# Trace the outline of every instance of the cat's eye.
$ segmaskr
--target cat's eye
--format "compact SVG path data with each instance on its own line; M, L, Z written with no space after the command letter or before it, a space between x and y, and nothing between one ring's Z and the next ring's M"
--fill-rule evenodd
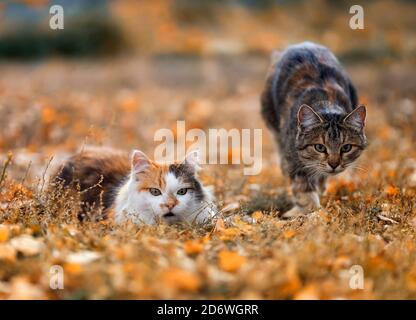
M315 144L314 146L315 150L321 153L325 153L326 151L326 147L322 144Z
M341 151L342 153L346 153L350 151L351 151L352 147L352 145L350 144L346 144L341 147Z
M149 188L149 192L154 196L158 196L161 195L161 191L159 189L155 188Z
M177 193L179 195L185 195L187 193L188 189L189 188L182 188L178 190Z

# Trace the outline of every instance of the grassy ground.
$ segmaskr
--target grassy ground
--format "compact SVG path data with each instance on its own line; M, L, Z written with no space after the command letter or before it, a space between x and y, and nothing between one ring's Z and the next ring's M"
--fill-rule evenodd
M268 63L266 58L183 59L165 58L150 60L121 59L97 62L68 62L52 61L35 64L3 64L0 85L0 148L4 166L1 172L0 207L0 298L248 298L289 299L316 298L331 299L416 298L416 128L416 107L414 63L354 64L347 67L369 111L367 129L370 146L358 163L362 169L348 172L331 180L320 211L291 221L279 220L278 213L290 206L287 192L288 182L282 175L277 162L276 149L259 115L259 97ZM241 166L206 166L203 175L204 182L214 185L220 206L230 208L214 226L194 229L185 226L117 227L110 221L80 224L76 219L77 200L47 189L47 176L64 157L84 144L109 145L124 149L140 148L152 155L157 143L153 141L154 131L160 128L175 128L177 119L186 119L186 128L263 128L263 171L257 176L243 176ZM63 266L64 290L50 290L50 267L54 265ZM364 289L356 290L350 288L350 267L360 265L364 272Z

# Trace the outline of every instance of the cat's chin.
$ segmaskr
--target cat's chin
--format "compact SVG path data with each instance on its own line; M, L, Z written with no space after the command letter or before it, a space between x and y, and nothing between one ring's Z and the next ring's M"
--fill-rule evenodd
M344 171L346 170L343 168L336 170L327 170L326 169L325 174L329 176L334 176L343 172Z
M341 169L333 171L334 170L328 170L326 169L322 170L322 169L318 171L318 176L328 177L338 175L338 174L343 172L344 170L345 172L345 169Z

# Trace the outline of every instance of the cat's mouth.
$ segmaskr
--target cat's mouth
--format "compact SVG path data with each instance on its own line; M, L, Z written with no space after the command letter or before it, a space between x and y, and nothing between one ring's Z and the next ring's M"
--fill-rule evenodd
M338 167L334 169L332 168L328 169L328 173L332 175L334 175L342 172L346 169L345 168L344 166L338 166Z
M180 222L181 220L180 216L177 215L172 212L166 212L162 217L165 222L169 224L174 224Z
M175 217L175 214L171 212L169 212L163 215L164 218L168 218Z

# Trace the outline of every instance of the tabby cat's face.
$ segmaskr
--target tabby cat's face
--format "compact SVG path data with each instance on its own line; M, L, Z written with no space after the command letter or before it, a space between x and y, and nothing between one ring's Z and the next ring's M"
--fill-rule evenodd
M298 131L296 145L299 159L303 165L304 169L312 174L331 175L339 173L343 171L352 164L361 155L367 144L366 138L364 133L365 115L365 107L361 106L355 109L349 114L345 115L335 112L328 112L323 114L319 114L309 107L305 105L299 109L298 118Z

